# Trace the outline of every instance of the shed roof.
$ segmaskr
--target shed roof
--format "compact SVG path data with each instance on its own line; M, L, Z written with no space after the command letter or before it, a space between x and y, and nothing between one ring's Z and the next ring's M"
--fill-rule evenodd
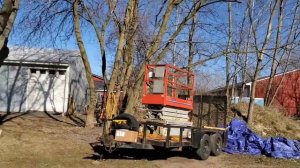
M31 62L50 63L69 63L73 56L74 57L80 57L80 53L77 51L68 50L56 49L36 48L18 47L17 47L11 47L10 50L8 57L4 60L7 62L10 61L27 62Z

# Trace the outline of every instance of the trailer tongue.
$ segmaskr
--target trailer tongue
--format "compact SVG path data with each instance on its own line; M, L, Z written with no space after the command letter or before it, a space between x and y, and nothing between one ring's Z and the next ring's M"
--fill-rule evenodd
M138 122L134 116L124 113L119 115L111 120L109 132L103 134L93 146L99 145L108 152L112 152L118 148L156 149L156 147L163 147L172 150L182 150L182 148L186 147L196 152L200 159L205 160L211 155L219 155L221 152L223 140L221 134L226 129L213 127L194 127L192 120L194 104L193 100L194 92L194 74L187 71L187 70L178 68L172 65L147 65L143 85L143 93L142 102L145 106L147 113L143 122Z

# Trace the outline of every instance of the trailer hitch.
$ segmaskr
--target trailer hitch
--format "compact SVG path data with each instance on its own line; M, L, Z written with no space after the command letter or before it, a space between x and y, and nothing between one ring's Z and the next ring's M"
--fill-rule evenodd
M111 153L117 149L117 145L115 141L114 140L114 136L112 135L104 135L99 137L96 139L100 142L101 146L103 146L105 150L106 151L110 153Z

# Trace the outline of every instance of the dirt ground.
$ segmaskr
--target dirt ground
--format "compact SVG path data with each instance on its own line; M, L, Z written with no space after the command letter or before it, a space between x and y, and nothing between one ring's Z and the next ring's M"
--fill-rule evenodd
M0 121L0 128L2 132L0 136L0 168L29 167L78 167L82 168L89 167L114 167L123 168L138 167L149 168L154 167L171 168L175 167L179 168L208 167L216 168L221 167L293 167L300 167L300 160L286 160L274 159L261 156L257 157L256 156L236 155L223 154L217 157L211 157L205 161L197 160L192 154L183 152L142 151L142 150L119 151L102 161L98 161L89 143L95 142L95 138L100 134L101 129L97 128L90 130L80 126L84 123L80 118L66 119L59 115L53 115L41 113L32 113L20 115L20 114L10 116Z

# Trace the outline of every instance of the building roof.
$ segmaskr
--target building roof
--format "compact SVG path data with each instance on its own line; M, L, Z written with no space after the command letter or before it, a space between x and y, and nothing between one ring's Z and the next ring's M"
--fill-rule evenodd
M56 49L36 48L18 47L17 47L10 47L10 51L8 56L5 60L5 62L30 62L49 63L69 63L73 56L74 57L80 57L80 53L77 51L68 50Z
M93 74L93 78L95 85L96 92L97 91L103 91L104 89L105 84L104 81L103 77L101 77L97 75Z
M300 71L300 68L296 69L290 70L284 73L279 73L274 76L275 77L280 76L286 74L284 75L295 72ZM257 81L266 80L264 79L269 79L269 75L267 76L265 76L258 79Z
M223 91L227 88L224 86L222 87L221 87L208 91L209 93L213 93ZM280 76L284 74L287 74L295 72L300 71L300 67L299 69L296 69L288 71L284 73L279 73L275 75L275 77ZM261 77L257 79L257 81L261 81L264 80L269 79L269 75L267 76ZM240 82L236 84L237 87L241 87L242 86L242 82ZM248 80L247 79L246 84L249 84L253 82L250 80ZM229 88L232 88L232 85L230 85Z

